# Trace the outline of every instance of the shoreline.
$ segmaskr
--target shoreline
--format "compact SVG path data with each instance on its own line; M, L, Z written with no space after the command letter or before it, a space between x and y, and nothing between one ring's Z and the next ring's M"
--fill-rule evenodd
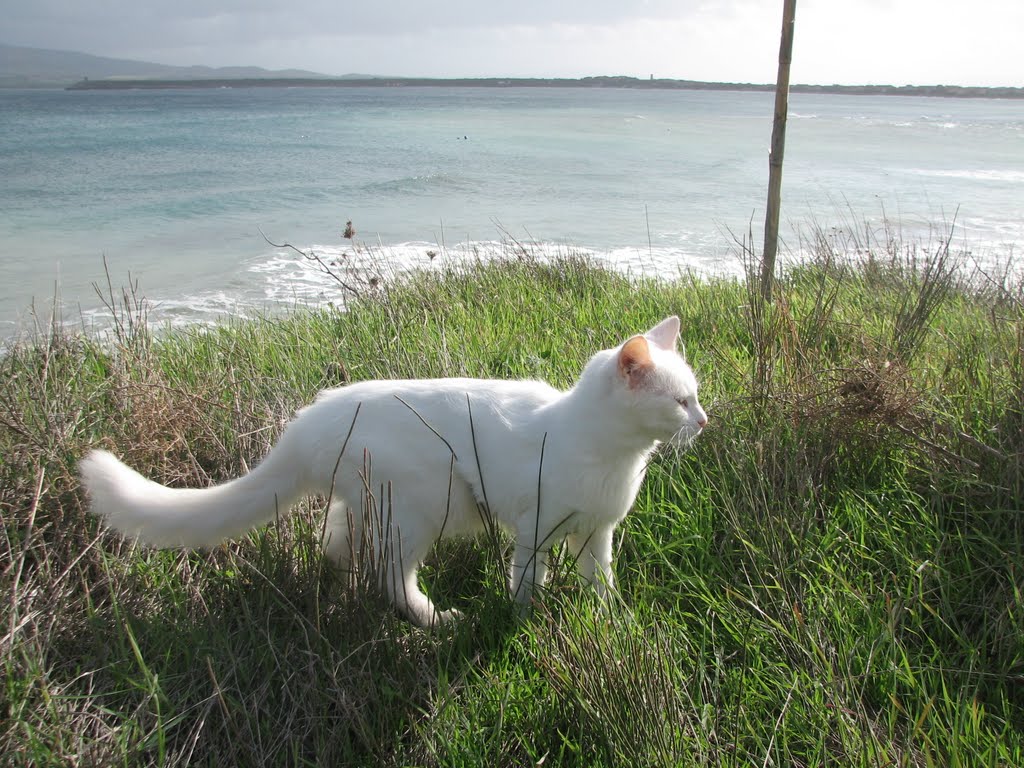
M220 78L198 79L85 79L66 87L67 91L100 90L153 90L286 87L293 88L413 87L538 88L606 88L652 90L696 90L774 92L775 84L730 83L667 79L644 79L621 76L601 76L576 79L558 78L415 78L391 77L357 78ZM790 93L850 95L921 96L926 97L1024 99L1024 88L939 85L927 86L905 85L819 85L795 84L790 86Z

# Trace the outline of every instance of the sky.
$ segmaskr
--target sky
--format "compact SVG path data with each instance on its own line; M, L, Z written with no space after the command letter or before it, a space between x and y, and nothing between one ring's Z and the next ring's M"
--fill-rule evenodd
M216 0L0 0L0 43L67 50L176 65L261 66L270 69L299 68L332 75L353 73L394 76L455 77L576 77L606 75L768 83L776 79L782 0L448 0ZM1024 27L1024 0L798 0L791 81L803 83L1024 86L1024 57L1018 52Z

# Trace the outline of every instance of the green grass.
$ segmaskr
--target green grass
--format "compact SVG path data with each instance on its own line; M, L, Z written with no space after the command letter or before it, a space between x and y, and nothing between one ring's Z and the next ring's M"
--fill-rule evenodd
M819 243L817 259L782 276L771 306L741 280L630 281L569 256L549 264L515 258L396 281L353 301L346 312L311 312L158 336L145 332L144 312L129 296L114 306L115 331L106 343L54 329L14 347L0 361L0 574L1 756L12 765L581 765L738 765L971 766L1024 764L1024 309L1019 288L964 279L947 269L949 254L888 243L858 266ZM490 548L470 542L445 543L422 576L440 603L464 610L465 621L431 633L407 625L365 587L352 592L321 559L317 542L323 503L314 499L284 521L209 553L149 552L97 531L75 476L76 462L90 446L110 447L137 469L168 484L202 485L232 477L265 454L287 417L322 387L371 378L446 376L537 377L568 387L592 352L616 343L671 313L677 313L712 423L687 453L658 457L616 541L621 598L605 613L563 566L533 615L521 621L507 601Z

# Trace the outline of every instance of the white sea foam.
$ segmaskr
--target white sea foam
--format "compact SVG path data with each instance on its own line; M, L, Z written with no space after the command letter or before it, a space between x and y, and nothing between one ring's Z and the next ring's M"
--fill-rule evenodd
M315 245L299 253L290 249L275 250L249 262L248 272L256 278L254 289L266 303L275 305L342 306L352 295L369 292L414 272L460 269L480 262L524 257L549 262L565 256L578 255L601 263L628 274L647 275L676 263L679 255L669 249L651 251L635 249L616 249L600 252L581 247L549 242L516 242L509 239L460 243L444 247L420 241L384 245L330 246Z
M727 248L715 256L702 249L687 251L677 247L620 247L599 250L563 243L505 240L467 242L443 247L425 242L410 242L372 246L313 246L299 253L291 249L279 249L249 263L248 272L258 279L266 303L313 306L342 306L350 295L369 291L414 272L458 269L481 262L525 257L548 263L570 256L583 257L631 277L653 277L671 279L686 273L708 276L739 275L742 271L739 259L730 257Z
M486 261L526 258L546 263L573 256L582 257L632 278L677 279L688 274L700 277L742 277L745 267L739 245L721 245L717 251L710 251L706 244L695 244L693 248L648 245L597 249L564 243L504 240L466 242L444 247L420 240L386 245L314 245L300 252L293 249L273 249L245 264L248 287L242 292L210 291L175 299L156 298L149 306L149 317L156 327L182 328L191 325L211 325L225 318L249 318L298 307L344 309L353 296L373 293L415 272L458 270ZM986 261L1008 261L1007 248L998 243L972 240L978 251L987 253ZM786 248L780 256L782 263L791 264L805 260L812 254L802 243L810 242L798 237L796 248ZM992 224L982 219L965 218L956 224L966 236L991 230ZM109 310L93 310L82 314L84 321L94 329L110 326ZM1003 233L1008 239L1024 237L1023 227ZM673 236L684 243L690 235L681 231Z
M210 326L224 319L250 319L265 313L267 307L248 300L243 296L220 290L216 290L177 297L141 297L145 318L156 329L182 329L195 326ZM119 323L126 320L125 313L119 308L117 318L108 307L84 309L74 321L65 320L65 326L80 327L93 334L102 334Z
M1020 170L987 168L988 169L921 169L915 168L908 171L917 175L942 178L953 178L986 181L992 181L1018 183L1024 183L1024 171Z

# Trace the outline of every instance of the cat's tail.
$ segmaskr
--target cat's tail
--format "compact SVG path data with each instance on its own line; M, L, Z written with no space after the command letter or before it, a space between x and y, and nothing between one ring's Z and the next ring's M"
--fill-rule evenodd
M295 467L294 454L283 450L271 451L263 462L246 475L218 486L202 489L172 489L143 477L106 451L94 450L80 462L80 472L95 514L104 518L109 526L126 536L160 548L182 547L192 548L213 546L286 514L295 500L305 492L302 467Z

